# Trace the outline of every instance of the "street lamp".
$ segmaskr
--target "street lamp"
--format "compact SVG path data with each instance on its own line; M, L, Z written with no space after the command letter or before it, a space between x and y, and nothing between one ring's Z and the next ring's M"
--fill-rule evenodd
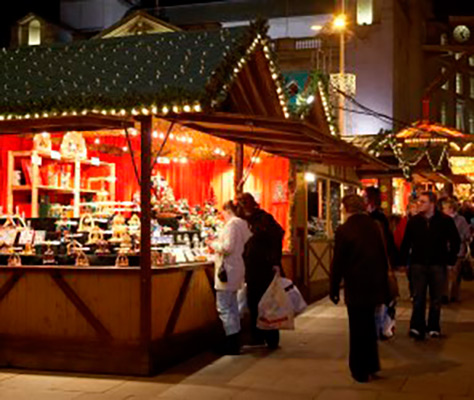
M344 105L345 101L344 96L342 92L344 87L343 83L345 80L345 32L347 25L347 18L345 12L344 0L341 0L341 13L334 17L333 24L333 28L335 31L339 31L340 35L339 58L339 82L338 111L339 132L342 136L345 131L344 109Z

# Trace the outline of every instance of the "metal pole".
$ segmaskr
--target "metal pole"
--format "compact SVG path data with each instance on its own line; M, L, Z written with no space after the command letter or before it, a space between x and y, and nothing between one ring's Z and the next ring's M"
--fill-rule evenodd
M151 141L152 119L148 116L140 119L141 125L141 238L140 277L140 335L142 345L146 346L149 358L149 348L151 341L151 290L152 286L151 277L151 167Z
M343 26L340 31L339 61L339 88L340 92L345 91L344 79L345 73L345 29ZM345 122L344 107L345 101L343 93L339 93L339 102L338 106L339 110L338 116L339 122L339 132L341 136L345 134ZM345 15L345 0L341 0L341 15Z

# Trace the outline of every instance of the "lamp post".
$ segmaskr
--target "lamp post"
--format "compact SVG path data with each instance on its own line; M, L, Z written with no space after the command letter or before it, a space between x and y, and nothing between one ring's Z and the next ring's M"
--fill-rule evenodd
M345 9L344 0L341 0L341 13L334 18L333 23L333 29L340 32L339 45L339 85L338 108L338 112L339 134L342 135L345 133L344 105L345 101L344 96L341 92L344 91L344 87L343 83L345 80L345 32L347 21L345 13Z

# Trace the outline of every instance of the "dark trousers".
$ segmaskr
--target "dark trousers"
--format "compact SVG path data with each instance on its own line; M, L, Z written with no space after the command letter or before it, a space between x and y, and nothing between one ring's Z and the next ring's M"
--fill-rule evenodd
M269 347L278 347L279 341L279 330L262 330L257 328L258 310L258 305L262 297L269 285L263 282L247 282L247 299L251 322L251 332L253 340L257 342L266 342Z
M422 336L427 331L435 331L440 332L440 317L443 293L447 277L446 270L446 266L442 265L426 265L414 264L410 267L413 286L413 307L410 325L410 329L416 329ZM428 288L429 288L430 302L428 321L426 325L426 300Z
M373 374L380 370L380 365L378 353L377 337L375 319L375 306L353 306L347 305L349 321L350 346L349 365L352 375L357 379L366 379L369 374Z

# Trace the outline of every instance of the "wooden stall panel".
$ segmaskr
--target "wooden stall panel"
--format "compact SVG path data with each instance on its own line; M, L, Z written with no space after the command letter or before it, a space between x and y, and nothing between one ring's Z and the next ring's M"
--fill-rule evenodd
M140 296L139 289L139 276L138 272L133 274L129 272L123 273L119 271L104 271L103 273L83 274L65 274L65 280L89 307L92 312L110 333L112 340L135 342L139 340Z
M204 269L194 271L187 294L180 313L173 333L177 334L209 327L218 319L215 302L214 294Z
M185 271L176 271L172 273L153 275L152 280L152 338L155 339L162 338L171 315L185 278Z
M25 273L22 277L0 303L0 335L12 335L24 337L34 337L38 339L51 337L70 338L79 338L94 339L96 335L94 330L86 321L55 283L48 272L39 272L32 273Z

